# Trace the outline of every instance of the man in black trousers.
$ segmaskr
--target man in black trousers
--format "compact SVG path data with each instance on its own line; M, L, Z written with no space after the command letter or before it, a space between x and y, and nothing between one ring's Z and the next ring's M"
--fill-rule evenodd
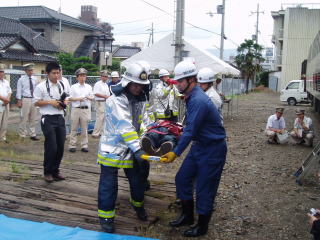
M41 118L41 128L45 137L44 148L44 180L50 183L54 181L66 180L59 172L59 167L63 156L66 134L64 114L64 110L66 106L63 100L65 95L63 86L59 82L61 68L57 62L51 62L46 67L47 79L36 86L34 93L34 104L40 108Z

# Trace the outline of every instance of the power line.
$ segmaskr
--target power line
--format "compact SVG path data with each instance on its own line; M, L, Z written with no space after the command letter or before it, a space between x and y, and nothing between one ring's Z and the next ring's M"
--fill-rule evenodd
M221 36L221 34L212 31L195 25L187 21L185 21L185 23L195 28L211 33L216 35ZM168 15L174 18L174 15L154 5L144 0L139 0L141 1L152 7L157 9L162 12L163 12ZM224 36L224 39L227 40L228 40L237 46L240 46L232 40Z
M164 14L156 17L154 17L146 18L129 21L123 22L113 23L109 23L112 25L117 25L126 24L130 23L141 22L152 19L156 19L164 16Z

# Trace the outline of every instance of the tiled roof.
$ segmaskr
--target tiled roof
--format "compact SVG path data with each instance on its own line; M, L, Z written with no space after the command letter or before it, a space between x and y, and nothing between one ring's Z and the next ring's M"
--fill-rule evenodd
M137 47L125 46L120 46L114 51L112 56L114 57L123 58L128 58L132 56L141 51L141 48Z
M91 25L81 21L81 20L72 17L62 13L60 14L56 11L43 6L19 6L17 7L0 7L0 16L11 18L18 19L22 22L39 22L44 21L59 22L59 19L64 24L73 26L84 29L95 31L103 31L103 29L97 26Z
M0 59L13 60L22 61L41 62L53 62L57 60L54 57L46 55L40 54L33 54L29 52L25 51L13 50L8 50L4 52L1 52L0 50Z
M0 35L1 39L0 42L0 46L4 47L4 45L8 43L13 41L13 35L20 36L23 38L38 51L41 52L46 52L51 53L58 52L58 47L46 39L38 33L33 31L32 29L21 23L17 20L11 19L4 17L0 17Z

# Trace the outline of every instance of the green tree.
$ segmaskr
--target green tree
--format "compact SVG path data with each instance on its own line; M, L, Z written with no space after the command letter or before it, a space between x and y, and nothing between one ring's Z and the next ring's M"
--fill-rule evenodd
M237 49L238 54L235 58L236 63L246 81L246 93L248 93L249 84L249 80L254 78L254 74L261 72L262 68L263 67L259 64L264 61L264 57L263 59L262 54L263 47L252 40L245 39L245 40Z
M88 71L88 75L99 75L98 71L99 69L96 65L92 63L92 59L88 57L84 56L76 58L71 54L69 53L59 53L57 57L57 58L59 62L62 66L64 73L65 74L73 75L75 71L79 68L84 68Z

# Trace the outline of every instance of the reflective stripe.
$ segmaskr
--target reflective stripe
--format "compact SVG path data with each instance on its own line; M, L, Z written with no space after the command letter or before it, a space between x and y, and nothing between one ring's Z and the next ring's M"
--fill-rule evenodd
M167 96L169 93L169 91L165 89L163 89L164 96Z
M138 133L135 131L133 132L126 133L121 135L126 143L127 142L137 139L138 139Z
M102 218L111 218L115 216L115 210L109 211L105 211L98 209L98 216Z
M159 118L169 118L170 116L171 115L160 114L156 114L156 117Z
M138 123L141 124L142 122L142 120L138 120Z
M136 134L138 133L135 131L134 131L132 132L125 133L121 135L123 138Z
M173 112L173 116L178 116L178 112Z
M143 201L141 202L134 201L131 197L130 199L130 203L135 207L142 207L144 202Z
M124 139L125 142L127 142L140 138L137 136L139 135L128 138Z
M149 116L150 120L155 120L155 118L153 114L150 114Z
M103 155L98 154L98 157L97 162L100 164L107 166L115 167L120 168L133 168L133 160L126 160L114 159L101 156Z

